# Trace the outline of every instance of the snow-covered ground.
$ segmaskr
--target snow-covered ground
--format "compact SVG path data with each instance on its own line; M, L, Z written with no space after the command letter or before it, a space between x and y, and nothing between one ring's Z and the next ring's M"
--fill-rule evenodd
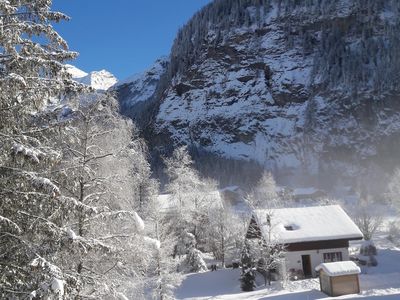
M358 298L375 300L400 299L400 249L387 240L384 232L380 232L374 240L378 250L378 267L361 267L362 273L360 276L361 293L357 295L350 295L332 298L327 296L319 290L319 282L317 278L288 282L284 289L280 288L277 282L270 287L261 286L256 290L252 292L241 292L239 279L240 273L240 269L222 269L215 272L209 272L186 275L184 280L181 285L176 291L175 295L177 299L233 299L238 300L242 299L259 300L265 299L278 300L299 300L334 299L356 299ZM362 242L355 242L351 244L350 250L356 251Z

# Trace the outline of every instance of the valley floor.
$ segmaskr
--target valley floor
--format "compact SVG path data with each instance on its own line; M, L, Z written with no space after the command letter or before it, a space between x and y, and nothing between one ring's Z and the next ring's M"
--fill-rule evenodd
M332 298L327 296L319 290L319 282L317 278L289 282L285 288L280 288L276 282L270 287L261 286L256 291L250 292L241 292L239 279L240 273L240 269L223 269L213 272L200 273L187 275L181 285L176 291L175 295L177 299L201 299L206 300L217 299L224 300L230 299L239 300L243 299L258 300L266 299L277 300L305 300L328 299L355 299L360 298L373 300L400 299L400 250L387 240L385 235L381 234L374 241L378 249L378 267L362 267L362 273L360 277L361 293L357 295L350 295ZM357 250L360 243L353 243L350 250Z

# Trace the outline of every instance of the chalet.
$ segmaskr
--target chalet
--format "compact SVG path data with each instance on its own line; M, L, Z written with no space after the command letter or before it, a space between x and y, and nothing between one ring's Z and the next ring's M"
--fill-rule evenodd
M345 212L339 205L324 206L255 210L251 219L246 238L253 239L262 239L267 242L285 245L285 259L286 269L292 274L298 274L299 277L307 277L316 276L315 268L322 263L341 261L349 261L349 256L348 249L350 240L361 240L364 237L359 229Z

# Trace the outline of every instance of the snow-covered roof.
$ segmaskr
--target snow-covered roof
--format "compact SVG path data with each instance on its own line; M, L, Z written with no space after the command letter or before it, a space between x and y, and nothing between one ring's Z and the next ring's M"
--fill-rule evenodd
M328 206L300 207L295 208L267 209L255 210L254 215L264 237L268 234L280 243L292 243L312 241L343 239L361 239L363 236L359 229L342 208L338 205L330 205ZM270 222L267 221L269 216Z
M351 275L356 274L360 274L361 272L360 268L352 261L340 261L338 262L322 263L315 268L316 272L317 271L323 270L327 275L332 276Z

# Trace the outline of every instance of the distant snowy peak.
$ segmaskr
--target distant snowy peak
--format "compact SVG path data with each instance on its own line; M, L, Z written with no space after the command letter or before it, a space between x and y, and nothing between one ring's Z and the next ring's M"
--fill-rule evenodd
M94 71L90 73L86 76L79 79L78 81L82 83L90 86L98 90L107 90L111 87L116 84L118 80L117 79L114 75L109 72L105 70L100 70L102 71Z
M116 84L118 80L114 75L109 72L105 70L95 71L88 73L85 72L72 65L66 65L68 71L72 76L74 80L81 83L92 87L97 90L107 90L111 87Z
M88 75L89 74L80 69L72 65L68 64L66 64L67 71L71 74L73 79L78 79L84 77Z

